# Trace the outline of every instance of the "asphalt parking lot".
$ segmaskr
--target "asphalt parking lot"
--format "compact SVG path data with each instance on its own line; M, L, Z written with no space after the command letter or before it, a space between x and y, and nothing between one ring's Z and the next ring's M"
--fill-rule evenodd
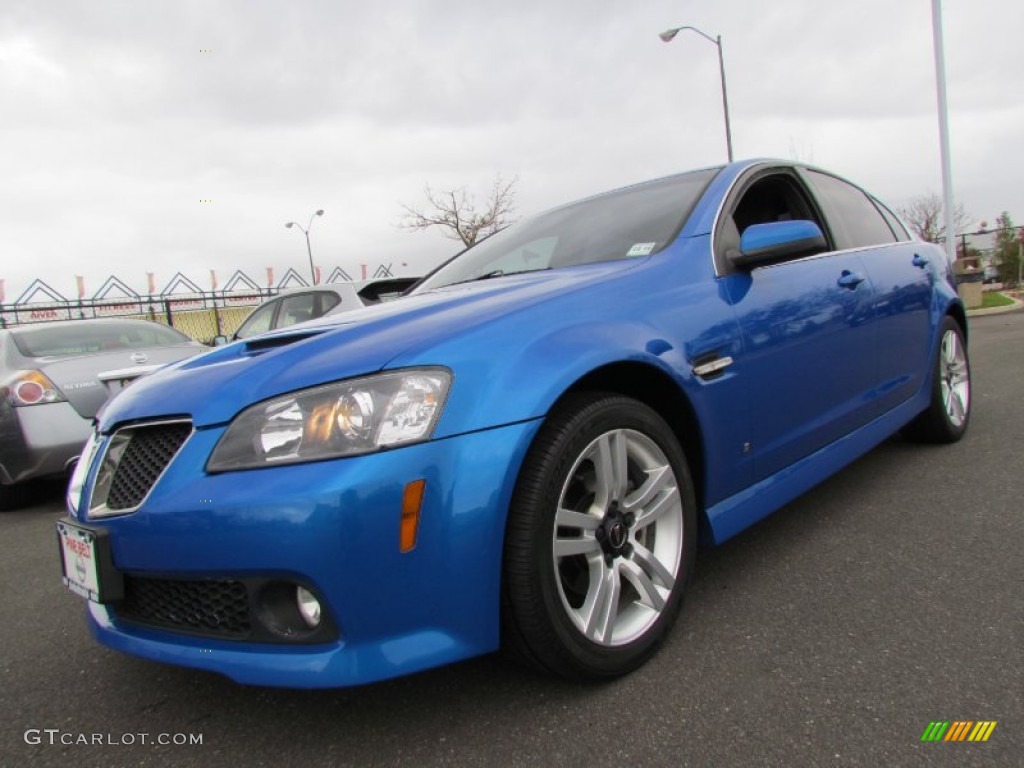
M680 623L654 661L627 679L600 686L576 686L541 677L490 657L371 687L313 692L241 687L217 676L129 658L96 646L83 626L81 601L60 585L53 521L63 512L60 486L40 486L34 507L0 516L0 582L3 588L0 766L42 765L87 766L543 765L792 766L1020 765L1024 751L1024 513L1024 313L976 318L971 325L974 409L968 437L954 447L920 447L894 438L804 497L717 550L703 551ZM997 721L986 743L920 742L929 721ZM202 744L155 744L162 735L202 739Z

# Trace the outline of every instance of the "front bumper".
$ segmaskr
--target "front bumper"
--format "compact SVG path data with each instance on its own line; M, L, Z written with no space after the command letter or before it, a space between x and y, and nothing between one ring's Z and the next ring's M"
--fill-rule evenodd
M72 460L78 456L90 433L91 422L78 414L68 402L58 402L16 408L5 403L0 408L0 483L13 484L35 478L62 474L67 471Z
M199 430L189 439L138 512L124 516L82 522L109 530L113 563L119 571L137 576L185 579L286 578L313 586L341 636L337 641L317 645L239 641L187 634L119 620L115 606L88 603L87 620L96 639L111 648L150 659L223 673L240 683L292 687L332 687L361 684L410 673L494 650L498 647L500 575L506 513L519 466L540 422L532 421L360 457L211 475L203 467L224 428ZM404 485L419 479L427 481L416 546L411 552L400 553L399 534Z

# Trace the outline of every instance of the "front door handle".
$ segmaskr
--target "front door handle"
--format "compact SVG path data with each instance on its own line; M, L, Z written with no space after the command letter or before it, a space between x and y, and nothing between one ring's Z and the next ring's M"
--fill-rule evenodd
M843 287L852 290L856 289L859 284L863 282L865 278L862 275L844 270L836 283L841 287Z
M928 259L921 256L915 253L911 263L916 267L923 268L929 263Z

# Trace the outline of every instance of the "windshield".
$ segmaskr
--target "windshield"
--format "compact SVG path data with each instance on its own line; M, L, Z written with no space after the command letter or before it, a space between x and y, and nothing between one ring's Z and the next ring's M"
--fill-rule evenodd
M519 273L645 256L658 251L670 243L707 185L720 169L715 168L669 177L608 193L552 210L511 226L471 247L440 267L416 289L416 293L458 283Z
M79 323L55 325L23 326L11 330L12 339L23 356L30 357L68 357L115 350L131 350L190 343L190 339L169 327L144 321L128 322L96 322L83 321Z

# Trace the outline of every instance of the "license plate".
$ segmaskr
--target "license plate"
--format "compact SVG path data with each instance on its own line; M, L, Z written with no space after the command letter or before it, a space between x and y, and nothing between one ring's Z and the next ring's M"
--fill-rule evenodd
M61 519L56 523L62 563L62 582L73 592L91 601L104 602L120 598L123 590L120 575L112 566L109 549L109 541L104 531L85 528Z
M131 378L117 378L104 380L103 382L106 387L109 394L113 395L118 393L127 387L139 377L133 377Z

